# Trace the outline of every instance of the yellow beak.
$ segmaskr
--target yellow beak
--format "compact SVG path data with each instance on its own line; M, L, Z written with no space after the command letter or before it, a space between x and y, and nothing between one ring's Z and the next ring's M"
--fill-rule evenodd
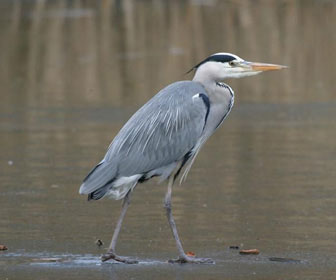
M274 64L261 63L255 62L246 62L247 65L250 66L253 71L263 71L280 70L285 68L289 68L286 66Z

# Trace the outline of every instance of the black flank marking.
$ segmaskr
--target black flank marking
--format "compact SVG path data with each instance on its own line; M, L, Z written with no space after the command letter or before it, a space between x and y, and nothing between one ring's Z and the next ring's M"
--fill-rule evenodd
M178 170L175 174L174 177L174 182L178 176L180 173L180 172L185 164L189 159L192 155L192 151L193 147L188 153L187 152L183 158L181 165Z
M138 183L143 183L154 177L160 176L155 174L150 177L147 177L147 173L145 173L138 181Z
M138 181L138 183L142 183L148 180L150 178L146 178L147 174L143 174L143 175Z

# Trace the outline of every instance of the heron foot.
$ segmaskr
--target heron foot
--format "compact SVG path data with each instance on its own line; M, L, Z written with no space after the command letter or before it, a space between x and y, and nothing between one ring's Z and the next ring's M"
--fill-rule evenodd
M136 264L139 262L135 259L131 259L133 258L123 256L119 256L112 252L109 252L105 254L101 257L102 262L104 262L111 259L116 261L119 262L127 264Z
M186 256L178 257L180 258L168 260L169 263L174 263L183 264L187 263L194 264L215 264L215 262L210 258L198 258Z

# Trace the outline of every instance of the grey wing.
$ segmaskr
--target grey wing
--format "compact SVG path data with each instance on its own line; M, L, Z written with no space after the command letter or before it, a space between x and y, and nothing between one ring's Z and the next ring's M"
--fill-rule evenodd
M84 193L89 193L101 187L110 181L111 182L117 177L128 177L136 175L143 175L171 164L179 161L195 146L201 135L204 127L209 109L210 103L204 88L198 83L187 81L175 83L163 89L133 115L130 119L120 131L111 144L103 160L88 176L92 183L86 185Z

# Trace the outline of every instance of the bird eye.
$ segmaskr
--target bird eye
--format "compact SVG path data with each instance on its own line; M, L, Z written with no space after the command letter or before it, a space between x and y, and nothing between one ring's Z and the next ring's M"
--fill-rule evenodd
M231 61L230 60L229 65L233 67L237 65L236 64L234 61Z

